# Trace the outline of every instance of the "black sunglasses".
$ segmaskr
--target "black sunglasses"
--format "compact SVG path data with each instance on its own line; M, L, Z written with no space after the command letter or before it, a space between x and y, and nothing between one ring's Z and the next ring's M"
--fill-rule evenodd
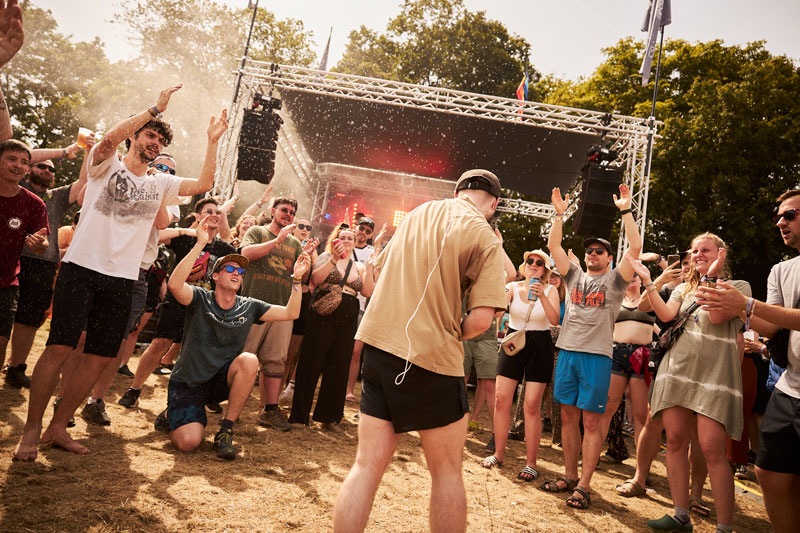
M293 216L296 212L295 210L284 207L278 208L279 211L286 213Z
M535 259L531 257L529 257L526 261L527 266L528 265L534 265L535 263L535 266L540 267L544 266L545 262L541 259Z
M312 230L312 226L310 225L301 224L297 224L297 227L301 230L306 230L310 231Z
M50 173L54 173L55 171L55 167L40 163L41 164L36 164L35 167L40 169L49 171Z
M165 164L161 163L157 163L150 165L154 168L161 172L168 173L172 175L175 175L175 169L171 168Z
M784 213L779 213L772 217L773 222L776 223L782 218L787 222L791 222L798 216L798 212L800 209L790 209L783 212Z
M358 228L360 231L364 231L367 235L371 235L373 233L373 229L366 225L359 225Z
M245 269L241 267L239 267L232 265L225 265L221 268L223 269L229 273L233 273L234 271L240 275L244 275L245 273Z
M586 255L590 255L594 252L595 254L599 256L603 255L606 251L605 248L601 247L587 247L585 250Z

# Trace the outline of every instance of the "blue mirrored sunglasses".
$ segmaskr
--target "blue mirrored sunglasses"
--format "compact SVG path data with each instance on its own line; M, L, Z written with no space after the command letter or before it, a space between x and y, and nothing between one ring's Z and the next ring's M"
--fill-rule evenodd
M175 169L173 169L162 163L156 163L152 165L151 166L161 172L168 173L172 175L175 175Z
M226 265L222 267L226 272L231 273L236 272L240 275L244 275L245 271L245 269L241 267L239 267L232 265Z

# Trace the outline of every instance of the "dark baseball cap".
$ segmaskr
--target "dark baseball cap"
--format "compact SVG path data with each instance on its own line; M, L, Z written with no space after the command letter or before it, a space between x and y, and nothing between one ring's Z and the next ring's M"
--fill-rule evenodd
M361 218L360 218L357 223L356 225L359 226L364 225L369 226L373 231L375 228L375 224L373 220L370 218L365 216Z
M499 198L501 194L501 188L499 179L495 174L487 170L479 169L473 169L465 172L461 175L456 184L455 192L466 189L473 189L482 190L492 194L495 198Z
M238 254L229 254L220 258L215 261L213 269L213 273L217 273L227 263L233 262L237 264L242 268L247 268L249 261L245 256Z
M612 248L610 242L604 239L600 238L591 238L584 240L584 248L588 247L592 244L597 243L601 244L607 251L609 255L613 255Z

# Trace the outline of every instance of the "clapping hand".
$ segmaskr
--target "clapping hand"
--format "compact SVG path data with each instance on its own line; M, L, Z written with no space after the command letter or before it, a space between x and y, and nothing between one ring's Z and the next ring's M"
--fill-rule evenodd
M305 252L299 256L295 263L294 268L293 275L294 279L301 279L309 269L311 262L310 256Z
M294 229L296 228L296 224L290 224L283 227L280 231L276 238L277 244L282 244L288 236L293 233Z
M303 246L303 252L310 255L315 250L319 243L319 240L315 238L310 238Z

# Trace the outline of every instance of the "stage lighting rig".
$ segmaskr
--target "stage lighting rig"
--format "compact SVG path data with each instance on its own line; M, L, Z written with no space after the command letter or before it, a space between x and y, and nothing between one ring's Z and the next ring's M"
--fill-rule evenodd
M618 153L616 150L612 150L607 147L599 145L594 145L587 150L587 158L588 162L598 163L602 163L604 162L609 163L617 159Z

